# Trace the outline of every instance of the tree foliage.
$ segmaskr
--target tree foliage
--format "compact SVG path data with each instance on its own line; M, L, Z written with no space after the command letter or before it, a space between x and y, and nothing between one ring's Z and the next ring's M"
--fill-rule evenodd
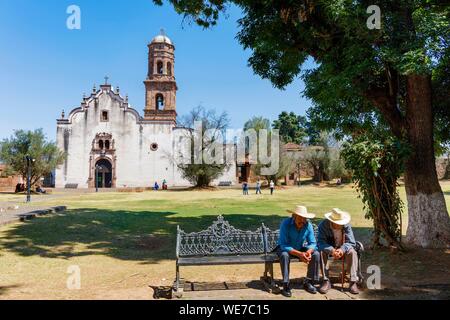
M253 162L251 166L252 174L258 177L262 177L267 180L267 182L273 181L276 185L280 179L286 176L292 166L294 159L292 159L286 151L283 143L280 143L278 147L279 148L278 153L279 156L278 161L278 169L275 174L265 175L263 174L262 169L269 165L261 163L259 158L260 134L260 130L267 130L267 151L270 155L272 152L272 130L271 125L269 120L263 117L253 117L244 124L244 130L248 130L252 129L256 131L257 137L257 141L253 142L257 144L256 151L258 155L258 160ZM246 150L250 150L250 146L246 144Z
M271 127L270 124L270 120L266 118L260 116L256 116L251 119L247 121L244 125L244 130L254 129L255 131L259 132L259 130L264 129L268 131L270 131Z
M394 245L402 249L401 240L401 225L402 203L397 189L398 179L403 171L403 159L407 154L407 149L396 139L390 136L377 136L371 135L369 140L367 136L361 135L353 138L344 144L342 153L346 166L352 170L354 182L364 204L365 213L366 219L372 219L374 224L374 234L373 243L378 246L381 245L381 238L385 239L389 245Z
M31 187L43 177L51 173L57 166L62 164L65 158L65 154L59 150L55 143L47 141L42 129L30 131L19 130L15 131L13 136L0 142L0 158L7 166L8 174L18 174L25 178L27 177L27 162L25 157L29 156L35 160L32 164L31 169Z
M288 143L290 142L298 144L303 144L304 140L307 135L306 128L306 117L297 115L293 112L288 113L284 111L278 116L278 119L274 121L272 125L274 129L278 129L280 133L280 136L284 143Z

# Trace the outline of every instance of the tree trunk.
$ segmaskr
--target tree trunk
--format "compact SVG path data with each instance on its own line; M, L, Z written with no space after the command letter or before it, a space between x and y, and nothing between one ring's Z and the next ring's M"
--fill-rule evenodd
M313 169L314 173L313 181L316 182L321 183L323 180L323 173L319 165L313 165Z
M425 248L448 247L450 243L450 220L446 207L445 199L438 180L435 162L433 131L433 121L431 85L430 76L410 75L407 78L407 108L406 112L407 128L407 137L412 149L410 157L406 160L405 175L405 183L408 206L408 226L406 240L409 244Z

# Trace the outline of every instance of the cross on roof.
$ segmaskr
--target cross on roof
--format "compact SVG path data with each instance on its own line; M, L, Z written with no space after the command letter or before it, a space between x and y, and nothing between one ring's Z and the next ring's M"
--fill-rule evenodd
M164 28L161 28L160 31L160 35L165 36L166 36L166 34Z
M109 77L107 76L104 77L105 81L105 85L109 85L108 84Z

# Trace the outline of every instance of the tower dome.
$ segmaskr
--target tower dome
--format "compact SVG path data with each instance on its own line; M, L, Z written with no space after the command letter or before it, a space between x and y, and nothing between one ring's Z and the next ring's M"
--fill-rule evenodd
M164 31L165 30L161 29L160 34L153 38L152 43L166 43L170 45L173 45L172 41L166 36Z

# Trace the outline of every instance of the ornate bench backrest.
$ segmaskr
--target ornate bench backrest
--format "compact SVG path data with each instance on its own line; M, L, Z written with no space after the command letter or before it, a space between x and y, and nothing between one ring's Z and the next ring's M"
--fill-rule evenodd
M182 230L178 227L177 234L177 257L200 256L235 255L264 254L265 250L263 231L263 226L254 231L245 231L237 229L230 225L228 221L224 220L223 216L219 216L213 224L205 230L199 232L187 233Z

